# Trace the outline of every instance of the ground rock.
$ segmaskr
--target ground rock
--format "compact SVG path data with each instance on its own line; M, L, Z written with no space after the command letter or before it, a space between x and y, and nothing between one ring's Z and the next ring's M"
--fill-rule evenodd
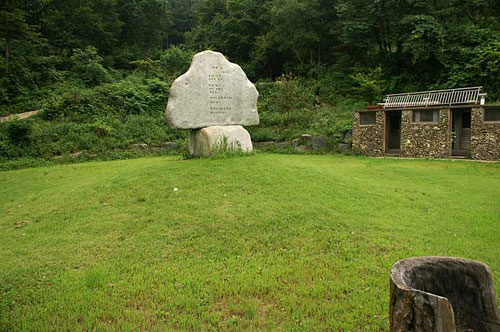
M144 143L140 143L136 144L132 144L132 148L138 150L147 150L148 148L148 144Z
M179 148L179 144L175 142L165 142L161 144L161 146L162 148L168 150L175 150Z
M312 145L313 136L309 134L303 134L298 138L296 138L291 141L291 145L295 147L295 151L301 151L310 150Z
M344 153L349 151L352 150L352 144L342 143L341 142L338 146L340 152Z
M253 145L255 148L262 149L273 147L277 146L276 145L276 141L265 141L263 142L253 142Z
M305 152L311 149L307 146L301 145L299 146L297 146L293 149L297 152Z
M292 146L293 144L294 143L290 142L284 141L286 142L280 142L276 144L276 147L279 148L287 148Z
M315 137L312 137L312 145L311 143L312 150L325 150L327 149L328 141L328 137L326 136L319 136Z
M210 51L205 51L195 55L188 71L176 79L170 90L166 113L167 123L171 128L184 129L197 129L212 126L241 125L248 126L260 124L257 109L258 90L248 79L246 75L239 65L229 62L221 53Z
M343 140L344 143L348 144L352 143L353 139L353 133L352 129L348 130L347 130L344 135Z
M190 154L196 157L207 157L218 151L222 151L235 152L235 151L250 152L253 150L250 134L241 126L212 126L196 130L191 130L188 141L188 149Z

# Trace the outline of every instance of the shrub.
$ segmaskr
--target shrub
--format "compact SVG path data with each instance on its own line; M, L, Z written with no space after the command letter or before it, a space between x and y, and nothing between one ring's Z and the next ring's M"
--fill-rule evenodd
M30 120L15 120L7 122L6 129L8 137L11 143L15 145L20 146L27 145L31 139L31 135L33 131L33 122Z
M101 119L97 119L92 125L93 130L95 134L99 137L103 137L110 136L114 129L103 120Z
M272 89L268 84L260 85L263 91L268 92L268 96L263 96L259 106L263 118L265 123L274 124L278 125L284 128L289 126L292 122L296 122L298 119L295 115L305 114L305 109L312 106L314 101L314 97L308 89L290 74L280 76Z
M301 98L301 90L299 86L298 82L293 76L289 74L287 75L283 74L277 81L278 89L279 89L274 102L276 106L279 111L287 116L289 123L290 119L290 115L292 110L297 108L301 108L305 106L305 101Z
M373 104L373 103L382 99L383 95L383 91L385 91L387 83L382 77L382 71L381 67L376 67L378 68L360 71L355 74L351 76L353 78L357 85L354 90L363 100Z
M331 67L325 67L317 66L318 70L316 75L317 77L307 83L313 86L310 88L317 92L318 96L325 102L330 103L334 103L336 100L345 98L345 96L352 93L352 88L355 84L354 80L344 67L339 68L335 65Z
M93 94L89 96L89 103L93 108L101 111L106 108L110 113L121 114L141 114L145 113L149 114L158 112L159 109L165 109L169 88L168 83L155 79L151 79L144 82L139 82L130 80L126 80L116 83L106 84L96 88Z
M89 85L94 86L101 84L110 80L110 76L107 70L102 66L103 59L99 56L95 47L91 46L88 46L83 49L74 49L73 54L70 59L72 63L74 73Z
M43 119L48 120L53 120L64 116L66 109L60 96L59 97L48 97L45 101L44 105L41 110L41 115Z
M160 61L153 60L149 58L144 59L132 61L130 64L135 67L137 71L144 73L145 77L148 78L150 73L154 71L159 62Z
M279 132L276 131L271 128L267 127L249 127L248 130L252 138L252 141L257 142L261 142L278 140L280 139Z
M187 71L193 57L195 53L192 51L184 49L180 47L174 46L165 50L160 56L160 67L163 73L164 77L177 77Z

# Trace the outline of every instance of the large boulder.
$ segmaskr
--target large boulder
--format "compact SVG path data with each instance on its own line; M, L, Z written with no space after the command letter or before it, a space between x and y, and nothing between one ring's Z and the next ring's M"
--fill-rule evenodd
M253 148L250 135L242 126L212 126L196 130L191 130L188 142L188 148L190 155L197 157L206 157L218 152L233 152L238 151L247 152L251 152Z
M194 56L189 70L175 80L170 90L166 113L167 123L171 128L182 129L195 129L212 126L242 125L248 126L260 124L257 109L258 90L248 79L246 75L239 65L229 62L221 53L210 51L204 51Z

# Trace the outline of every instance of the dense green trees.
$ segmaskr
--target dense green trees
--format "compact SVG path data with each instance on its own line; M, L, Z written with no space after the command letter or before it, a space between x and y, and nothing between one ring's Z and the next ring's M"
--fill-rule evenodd
M483 85L493 98L500 98L500 7L497 0L270 0L3 0L0 9L0 47L1 51L0 104L4 107L15 100L69 78L80 78L87 84L97 85L123 76L123 70L141 70L148 73L160 70L161 56L164 50L175 46L177 50L195 51L210 48L221 51L232 60L241 64L253 80L274 79L286 72L323 82L338 81L329 87L317 88L320 93L343 95L370 85L372 90L380 92L474 85ZM90 61L82 74L82 51ZM379 77L375 80L366 77L376 72ZM373 86L377 81L385 84Z
M27 19L27 15L29 15L28 7L24 5L23 0L5 0L3 5L0 10L0 20L2 27L0 30L0 36L3 40L3 44L4 50L3 54L4 60L4 67L5 75L9 75L9 64L11 56L11 48L12 42L27 40L36 36L36 28L28 23Z
M231 61L239 63L260 91L259 106L261 125L249 129L254 141L291 140L306 132L341 139L352 123L352 110L380 101L384 93L449 87L482 85L491 99L500 100L500 6L496 0L147 0L1 0L0 8L0 116L26 111L41 110L40 114L27 120L0 123L0 161L22 158L49 159L84 152L89 156L108 157L108 153L120 155L134 143L146 143L154 147L168 141L184 142L185 132L167 129L163 113L169 88L173 80L187 69L194 53L207 48L223 52Z

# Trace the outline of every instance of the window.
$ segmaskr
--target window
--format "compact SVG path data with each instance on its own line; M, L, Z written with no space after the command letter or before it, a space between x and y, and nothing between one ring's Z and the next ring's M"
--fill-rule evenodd
M439 122L439 111L435 110L435 111L424 110L426 111L413 111L413 122L418 123L426 123L426 122L430 123L435 122L435 123Z
M484 121L487 122L500 122L500 107L498 108L489 108L485 109L484 117Z
M376 113L374 112L360 112L360 125L372 125L376 124Z

